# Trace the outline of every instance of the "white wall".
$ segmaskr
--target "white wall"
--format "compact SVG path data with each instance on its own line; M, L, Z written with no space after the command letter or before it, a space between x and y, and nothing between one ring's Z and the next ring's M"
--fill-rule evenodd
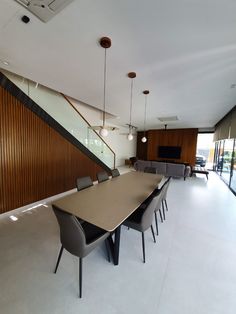
M110 131L107 137L102 139L106 140L105 141L116 154L116 166L124 165L126 159L133 156L136 156L136 145L137 139L136 135L132 141L127 141L127 136L121 133L128 133L128 128L120 126L114 123L113 119L106 119L106 124L111 126L115 126L119 127L119 131ZM85 104L79 102L73 99L69 99L76 107L83 117L92 125L102 125L102 116L100 111L92 107Z

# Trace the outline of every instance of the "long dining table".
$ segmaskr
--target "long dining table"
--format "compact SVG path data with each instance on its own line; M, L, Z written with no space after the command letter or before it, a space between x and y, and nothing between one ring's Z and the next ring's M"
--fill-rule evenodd
M114 232L114 242L111 236L109 242L114 264L118 266L119 260L120 232L122 223L145 201L159 184L163 177L162 175L133 171L127 173L103 182L61 198L52 203L62 210L71 214L72 214L81 219L105 230L105 231Z

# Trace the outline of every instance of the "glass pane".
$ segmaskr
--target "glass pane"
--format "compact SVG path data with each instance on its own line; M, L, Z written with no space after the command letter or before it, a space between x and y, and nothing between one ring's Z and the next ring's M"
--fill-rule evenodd
M218 148L216 162L216 171L220 174L221 174L223 166L223 153L224 141L220 141L219 143L218 141Z
M228 185L230 180L231 166L232 157L234 141L233 139L228 139L224 141L224 150L222 158L222 170L221 174L224 179L224 182L225 180Z
M212 133L205 133L201 134L202 133L198 134L197 143L197 149L196 164L200 166L205 167L208 169L213 169L214 157L215 143L214 145L213 138L214 134Z
M233 160L233 165L232 174L230 186L234 191L235 193L236 191L236 139L235 141L234 147Z
M213 169L216 171L218 160L219 146L219 142L215 142L215 147L214 162Z
M90 129L88 124L60 93L56 92L45 87L41 85L36 86L34 82L29 81L9 72L3 71L6 76L36 103L60 124L78 140L106 165L110 168L114 168L115 158L115 154L110 148L103 140L94 130Z

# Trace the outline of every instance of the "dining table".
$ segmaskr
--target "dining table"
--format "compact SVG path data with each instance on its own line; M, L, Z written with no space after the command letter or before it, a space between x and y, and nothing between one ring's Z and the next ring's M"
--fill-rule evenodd
M158 186L164 176L161 175L136 171L131 171L116 177L94 185L78 192L74 192L53 202L53 204L62 210L71 214L85 221L114 234L114 239L109 236L109 243L113 259L115 265L119 264L120 233L122 223L145 201Z

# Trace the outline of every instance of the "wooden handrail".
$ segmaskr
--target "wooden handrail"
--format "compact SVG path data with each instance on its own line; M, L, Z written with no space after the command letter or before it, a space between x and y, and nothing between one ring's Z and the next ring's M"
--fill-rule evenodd
M64 98L77 113L87 124L90 128L91 126L91 125L83 116L73 104L63 93L60 93ZM114 156L114 169L115 167L115 163L116 155L114 151L112 149L104 140L96 131L91 128L96 135L102 140L100 141L103 141L113 154Z

